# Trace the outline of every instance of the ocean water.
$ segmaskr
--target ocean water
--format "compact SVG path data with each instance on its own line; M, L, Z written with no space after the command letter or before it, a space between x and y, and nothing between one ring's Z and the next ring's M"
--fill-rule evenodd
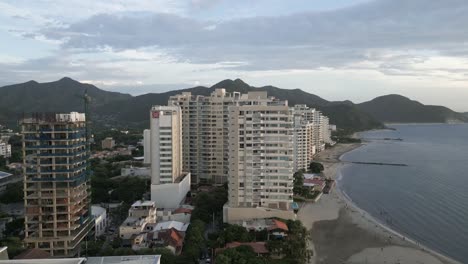
M361 133L360 137L370 142L366 145L342 156L342 161L350 161L407 164L406 167L378 165L345 164L341 170L341 176L338 182L339 186L352 200L356 204L384 224L398 232L428 247L463 263L468 263L468 124L449 125L445 124L414 124L409 125L390 125L397 130L386 130L372 131ZM382 140L385 138L399 138L403 140Z

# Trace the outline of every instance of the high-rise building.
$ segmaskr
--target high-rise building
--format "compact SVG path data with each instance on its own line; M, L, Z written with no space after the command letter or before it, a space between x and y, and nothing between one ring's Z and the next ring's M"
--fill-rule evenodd
M25 224L25 242L28 247L38 248L50 252L51 256L75 256L79 254L81 242L91 229L93 225L90 210L90 194L89 173L87 169L89 150L86 133L86 127L85 114L72 112L67 114L35 114L24 118L20 121L22 138L24 186Z
M247 94L242 94L238 92L229 93L224 89L216 89L209 96L193 95L189 92L185 92L181 94L170 97L168 105L180 105L182 112L182 117L183 167L185 171L190 171L194 182L202 182L220 184L227 182L227 176L229 171L228 152L229 106L248 105L275 104L279 101L272 97L268 97L266 92L250 92Z
M291 208L293 201L293 117L287 103L283 101L283 105L255 105L233 106L229 108L229 179L228 183L229 189L228 203L224 208L223 217L225 222L231 223L247 219L277 217L288 219L292 219L296 216Z
M331 137L328 117L324 116L321 112L314 109L315 108L310 108L305 105L296 105L292 108L295 119L295 124L303 124L312 123L313 125L312 134L313 132L312 138L313 144L317 153L323 151L326 143L332 143Z
M310 122L303 122L301 117L294 116L294 130L293 134L294 148L294 170L295 172L302 169L307 170L311 161L316 152L315 145L313 140L314 136L314 124Z
M153 106L150 112L150 130L149 143L151 167L151 199L156 202L157 206L161 208L176 208L184 199L190 188L190 173L184 172L182 168L182 120L180 106Z

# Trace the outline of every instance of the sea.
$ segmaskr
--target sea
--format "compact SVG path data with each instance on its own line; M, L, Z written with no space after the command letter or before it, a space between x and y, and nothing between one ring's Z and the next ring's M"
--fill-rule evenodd
M422 245L464 263L468 263L468 124L399 124L387 126L392 130L378 130L359 133L359 137L368 144L343 155L341 159L348 162L370 162L382 164L396 164L400 166L344 163L340 171L338 186L358 207L366 211L383 224Z

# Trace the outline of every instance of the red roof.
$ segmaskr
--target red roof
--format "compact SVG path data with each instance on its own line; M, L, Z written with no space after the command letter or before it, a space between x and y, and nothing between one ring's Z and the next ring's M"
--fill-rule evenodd
M183 213L190 214L192 213L192 209L186 208L177 208L177 209L173 211L173 214Z
M304 179L304 184L312 184L321 186L325 185L325 181L321 179L314 178L312 179Z
M266 247L266 243L264 242L242 242L244 243L238 242L232 242L226 244L225 249L234 248L244 245L249 246L252 248L255 253L260 254L265 254L269 253L269 251Z
M172 246L176 248L179 247L181 247L183 242L183 237L174 229L172 228L164 232L160 232L159 237L167 243Z
M275 219L271 219L273 220L273 225L269 227L268 226L268 230L271 230L280 229L284 231L288 231L288 227L287 224L281 221Z

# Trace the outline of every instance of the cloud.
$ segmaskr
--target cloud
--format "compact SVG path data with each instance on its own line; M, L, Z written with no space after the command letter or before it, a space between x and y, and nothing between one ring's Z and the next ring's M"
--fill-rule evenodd
M99 14L73 24L66 28L48 28L40 33L48 38L65 41L64 48L93 49L109 46L116 50L135 49L151 46L160 47L179 60L197 63L215 63L223 61L244 61L243 70L312 68L321 67L339 67L365 59L366 55L369 51L401 50L410 52L422 49L450 56L455 52L452 47L468 41L468 32L466 28L468 21L468 2L461 0L440 1L436 0L381 0L342 9L325 12L311 12L278 17L257 17L225 21L218 23L211 21L203 21L171 14L141 12L136 15L116 14ZM465 47L456 54L466 57L468 49ZM199 4L212 1L194 1Z

